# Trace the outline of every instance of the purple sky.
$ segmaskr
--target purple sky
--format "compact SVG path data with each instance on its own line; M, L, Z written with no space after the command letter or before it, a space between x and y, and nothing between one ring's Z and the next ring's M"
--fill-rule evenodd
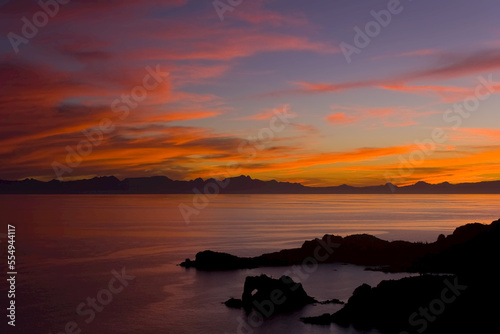
M151 1L66 1L66 5L47 0L45 12L36 1L0 1L0 69L2 84L0 91L0 179L75 179L102 175L131 176L165 175L175 179L223 177L245 174L256 178L295 181L311 185L411 183L421 180L432 182L463 182L500 179L500 123L498 113L500 82L500 2L491 0L465 1L441 0L372 1L350 0L329 1L269 0L244 0L234 7L224 0L218 2L189 0Z

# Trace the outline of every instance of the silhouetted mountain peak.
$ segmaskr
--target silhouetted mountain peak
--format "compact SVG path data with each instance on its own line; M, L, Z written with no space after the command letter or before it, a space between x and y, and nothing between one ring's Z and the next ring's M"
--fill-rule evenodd
M18 181L12 181L0 180L0 193L27 194L31 193L50 194L73 193L132 193L153 194L157 193L174 194L180 194L193 193L195 188L202 193L215 184L219 187L219 193L252 194L383 194L500 194L500 181L489 181L474 183L451 184L447 182L436 184L430 184L421 180L413 185L399 187L391 183L377 186L356 187L348 185L317 187L305 186L299 183L284 182L275 180L264 181L257 179L253 179L248 175L241 175L236 177L231 177L221 181L212 178L205 180L199 178L189 181L177 181L164 176L127 178L121 181L114 176L93 177L92 179L86 179L67 181L52 180L45 182L30 178Z
M251 181L253 180L250 176L246 175L247 176L243 175L240 175L240 176L228 178L231 180L236 180L247 181Z
M419 181L413 186L418 186L416 187L423 186L428 186L432 185L424 181Z

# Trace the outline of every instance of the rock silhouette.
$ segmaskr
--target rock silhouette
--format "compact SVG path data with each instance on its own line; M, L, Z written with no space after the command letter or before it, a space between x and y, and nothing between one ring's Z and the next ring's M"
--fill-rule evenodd
M241 258L222 253L206 252L198 253L194 261L188 260L182 264L204 270L214 270L297 264L309 256L314 256L318 249L329 255L323 262L341 262L379 266L377 270L437 273L381 282L376 288L365 284L358 287L343 308L334 314L326 314L316 317L302 318L304 322L312 324L326 324L335 323L342 326L353 326L362 330L377 329L385 333L486 333L498 328L497 318L499 311L500 290L498 268L498 255L500 251L500 219L488 225L475 223L458 227L450 236L440 235L435 242L429 244L400 241L388 242L369 235L357 235L345 237L325 235L322 239L307 241L301 247L263 255L253 258ZM240 306L248 310L260 308L271 315L316 302L313 298L301 291L290 305L271 305L273 289L284 289L283 283L265 276L247 278L242 299L227 301L230 307ZM252 293L257 287L257 293Z
M376 328L385 333L397 333L410 327L408 320L410 315L440 295L443 289L447 287L445 281L454 282L454 276L422 276L405 278L398 280L383 281L375 288L365 284L358 287L343 308L334 314L324 314L318 317L302 318L301 320L306 323L326 325L332 323L347 327L351 325L360 330L367 330Z
M202 252L197 253L194 261L187 259L179 265L184 267L189 268L193 267L198 269L207 271L220 270L230 270L237 269L254 268L258 266L256 262L251 258L244 258L225 253L215 252L207 250Z
M483 333L499 327L495 318L500 310L498 303L500 296L499 276L497 268L500 251L500 219L490 225L470 224L457 228L451 236L438 238L437 242L431 245L431 250L414 265L421 270L448 272L455 276L424 276L405 278L395 281L382 281L378 286L373 288L365 284L356 289L346 305L335 314L324 314L317 317L303 318L302 321L313 324L325 324L336 323L343 326L353 326L360 329L376 328L386 333L462 333Z
M231 308L235 308L239 309L243 307L243 304L241 299L230 298L230 299L223 303L228 307Z
M494 230L498 230L499 220L490 225L478 224L468 224L457 228L451 235L438 237L436 242L430 243L415 243L404 241L395 241L389 242L367 234L353 235L345 237L330 235L326 235L321 239L316 239L304 242L300 248L288 249L251 258L243 258L228 254L209 251L199 252L194 260L187 260L179 265L186 267L192 267L201 270L225 270L274 266L286 266L300 264L307 259L316 259L318 263L345 263L368 266L375 266L375 269L390 272L414 272L429 273L456 272L462 265L463 260L475 262L479 259L470 259L471 253L468 249L484 241L487 245L493 242L488 235Z
M236 308L244 308L248 314L253 310L257 311L263 316L267 318L279 313L289 312L303 307L303 306L318 302L312 297L308 296L303 288L302 284L294 282L290 277L284 275L279 279L274 279L262 274L261 276L250 276L246 278L241 300L232 298L225 302L226 306Z

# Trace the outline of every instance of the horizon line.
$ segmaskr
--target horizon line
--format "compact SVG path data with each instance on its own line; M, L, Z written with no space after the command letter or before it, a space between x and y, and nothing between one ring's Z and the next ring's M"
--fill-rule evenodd
M121 182L128 179L146 179L157 178L159 177L168 179L175 182L192 182L199 180L206 182L210 180L223 180L242 178L248 178L252 180L264 182L270 182L274 181L280 183L287 183L300 185L309 188L327 188L340 187L365 188L391 186L399 188L413 186L418 184L437 185L449 184L450 185L477 184L483 183L500 182L500 180L491 180L472 182L468 182L466 181L457 183L453 183L446 181L438 183L431 183L421 180L412 184L400 185L394 183L388 182L384 184L357 186L346 184L319 186L313 186L305 185L301 182L283 181L279 181L275 179L265 180L253 178L249 175L240 174L239 176L227 177L223 179L219 179L212 177L206 179L199 177L194 179L184 180L179 180L173 179L165 175L145 176L129 177L125 177L121 179L113 175L96 176L87 178L64 180L59 180L55 178L48 181L45 181L31 177L27 177L23 179L12 180L2 179L0 177L0 182L17 182L34 181L46 183L55 182L65 183L66 182L75 182L82 181L105 178L114 178Z

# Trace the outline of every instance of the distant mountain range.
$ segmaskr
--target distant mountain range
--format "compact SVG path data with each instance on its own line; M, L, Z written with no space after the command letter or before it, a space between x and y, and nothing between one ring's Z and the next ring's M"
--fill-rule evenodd
M322 187L313 187L305 186L299 183L279 182L275 180L264 181L241 175L241 176L220 180L210 179L204 180L200 178L188 181L176 181L164 176L119 179L113 176L99 177L73 181L62 181L54 180L47 182L31 179L27 179L19 181L12 181L0 180L0 194L191 194L195 193L210 194L220 193L225 194L390 194L394 193L403 194L500 194L500 181L493 181L474 183L451 184L447 182L436 184L430 184L422 181L410 186L397 186L390 183L377 186L355 187L346 185Z

